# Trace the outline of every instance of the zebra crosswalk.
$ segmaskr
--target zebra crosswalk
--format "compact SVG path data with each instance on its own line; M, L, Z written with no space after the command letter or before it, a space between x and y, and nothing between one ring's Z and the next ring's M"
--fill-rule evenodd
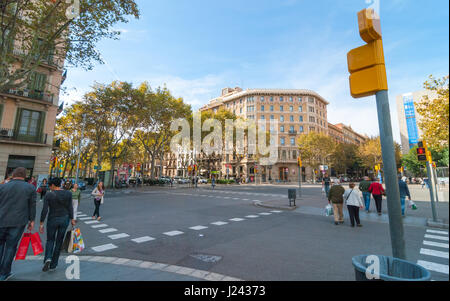
M424 235L423 245L420 250L420 258L417 262L418 265L420 265L428 270L432 273L432 279L437 277L439 278L445 275L449 275L449 244L444 242L448 242L449 236L448 231L439 230L431 229L427 229Z

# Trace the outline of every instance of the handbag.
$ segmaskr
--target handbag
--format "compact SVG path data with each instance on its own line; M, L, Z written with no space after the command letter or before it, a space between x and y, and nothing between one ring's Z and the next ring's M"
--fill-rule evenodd
M35 232L37 233L31 234L31 245L33 250L34 256L36 256L42 254L44 251L39 233Z
M31 234L29 233L24 233L19 245L16 255L15 260L25 260L27 254L31 239Z
M409 200L409 208L413 210L417 210L418 209L415 203L411 200Z
M73 248L73 227L72 229L66 232L65 237L63 243L61 247L61 252L66 253L71 253Z

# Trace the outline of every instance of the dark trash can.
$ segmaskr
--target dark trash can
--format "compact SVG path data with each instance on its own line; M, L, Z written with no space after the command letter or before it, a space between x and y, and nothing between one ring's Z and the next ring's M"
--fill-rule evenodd
M288 193L289 203L290 207L293 202L295 207L296 203L295 205L296 197L296 189L288 189Z
M369 255L362 255L353 257L352 262L355 269L355 275L356 281L430 281L431 277L430 272L421 266L411 262L396 258L380 255L376 255L379 260L379 279L367 279L366 274L367 267L368 269L373 271L373 266L374 262L371 260L366 264L366 260Z

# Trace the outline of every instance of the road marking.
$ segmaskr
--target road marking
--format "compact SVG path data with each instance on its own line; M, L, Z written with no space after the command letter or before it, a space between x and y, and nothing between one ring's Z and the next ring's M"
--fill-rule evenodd
M230 221L235 221L236 222L243 221L246 219L238 218L232 218L234 219L230 219Z
M253 200L253 202L261 202L258 200Z
M107 236L110 237L108 238L115 240L117 239L129 237L131 235L129 235L125 233L120 233L122 234L116 234Z
M208 227L202 226L197 226L193 227L190 227L190 229L198 231L205 229L209 228Z
M439 234L448 235L448 232L444 231L433 230L427 229L427 232L430 233Z
M106 224L99 224L101 225L96 225L90 226L95 229L100 228L104 228L109 226Z
M79 218L83 217L87 217L87 215L85 214L77 214L77 217L81 217Z
M85 224L89 224L87 225L93 224L97 224L100 222L98 221L86 221Z
M276 210L274 210L270 212L274 213L282 213L282 211Z
M420 254L425 255L433 256L437 257L444 258L448 259L449 257L449 253L447 252L438 251L427 249L422 248L420 251Z
M439 247L443 248L447 248L447 249L449 248L449 244L435 242L429 241L423 241L424 246L425 245Z
M246 218L257 218L260 216L253 215L250 215L246 216Z
M240 198L233 198L233 200L240 200Z
M92 249L97 252L101 252L117 248L118 247L113 244L105 244L107 245L96 246L98 247L93 247Z
M262 215L267 216L272 214L273 213L262 212L264 213L259 213L259 215Z
M133 239L132 240L132 241L138 243L142 243L154 240L156 239L148 236L146 236L144 237Z
M222 197L225 199L230 199L230 197Z
M439 240L448 241L449 239L449 237L447 237L432 235L427 234L426 233L425 238L435 239Z
M178 231L169 231L171 232L162 233L165 235L170 236L174 236L184 234L184 232Z
M78 211L77 214L82 214L82 212Z
M109 233L118 231L118 230L113 228L109 228L107 229L99 230L100 233Z
M217 221L219 222L216 222L210 223L214 225L220 226L228 224L227 222Z
M449 275L449 266L447 265L439 264L431 262L426 261L418 260L417 264L420 265L428 270L437 272Z
M243 199L241 200L247 201L250 199Z
M92 221L92 217L84 217L82 218L79 219L83 221L91 219Z

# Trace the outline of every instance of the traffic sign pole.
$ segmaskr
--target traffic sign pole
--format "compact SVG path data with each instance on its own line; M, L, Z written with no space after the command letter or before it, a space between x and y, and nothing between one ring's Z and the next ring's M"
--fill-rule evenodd
M389 223L393 256L400 259L406 259L403 221L401 214L401 206L396 164L394 143L393 138L388 93L387 89L376 93L377 108L383 161L384 169L384 175L386 186L387 202L389 219Z

